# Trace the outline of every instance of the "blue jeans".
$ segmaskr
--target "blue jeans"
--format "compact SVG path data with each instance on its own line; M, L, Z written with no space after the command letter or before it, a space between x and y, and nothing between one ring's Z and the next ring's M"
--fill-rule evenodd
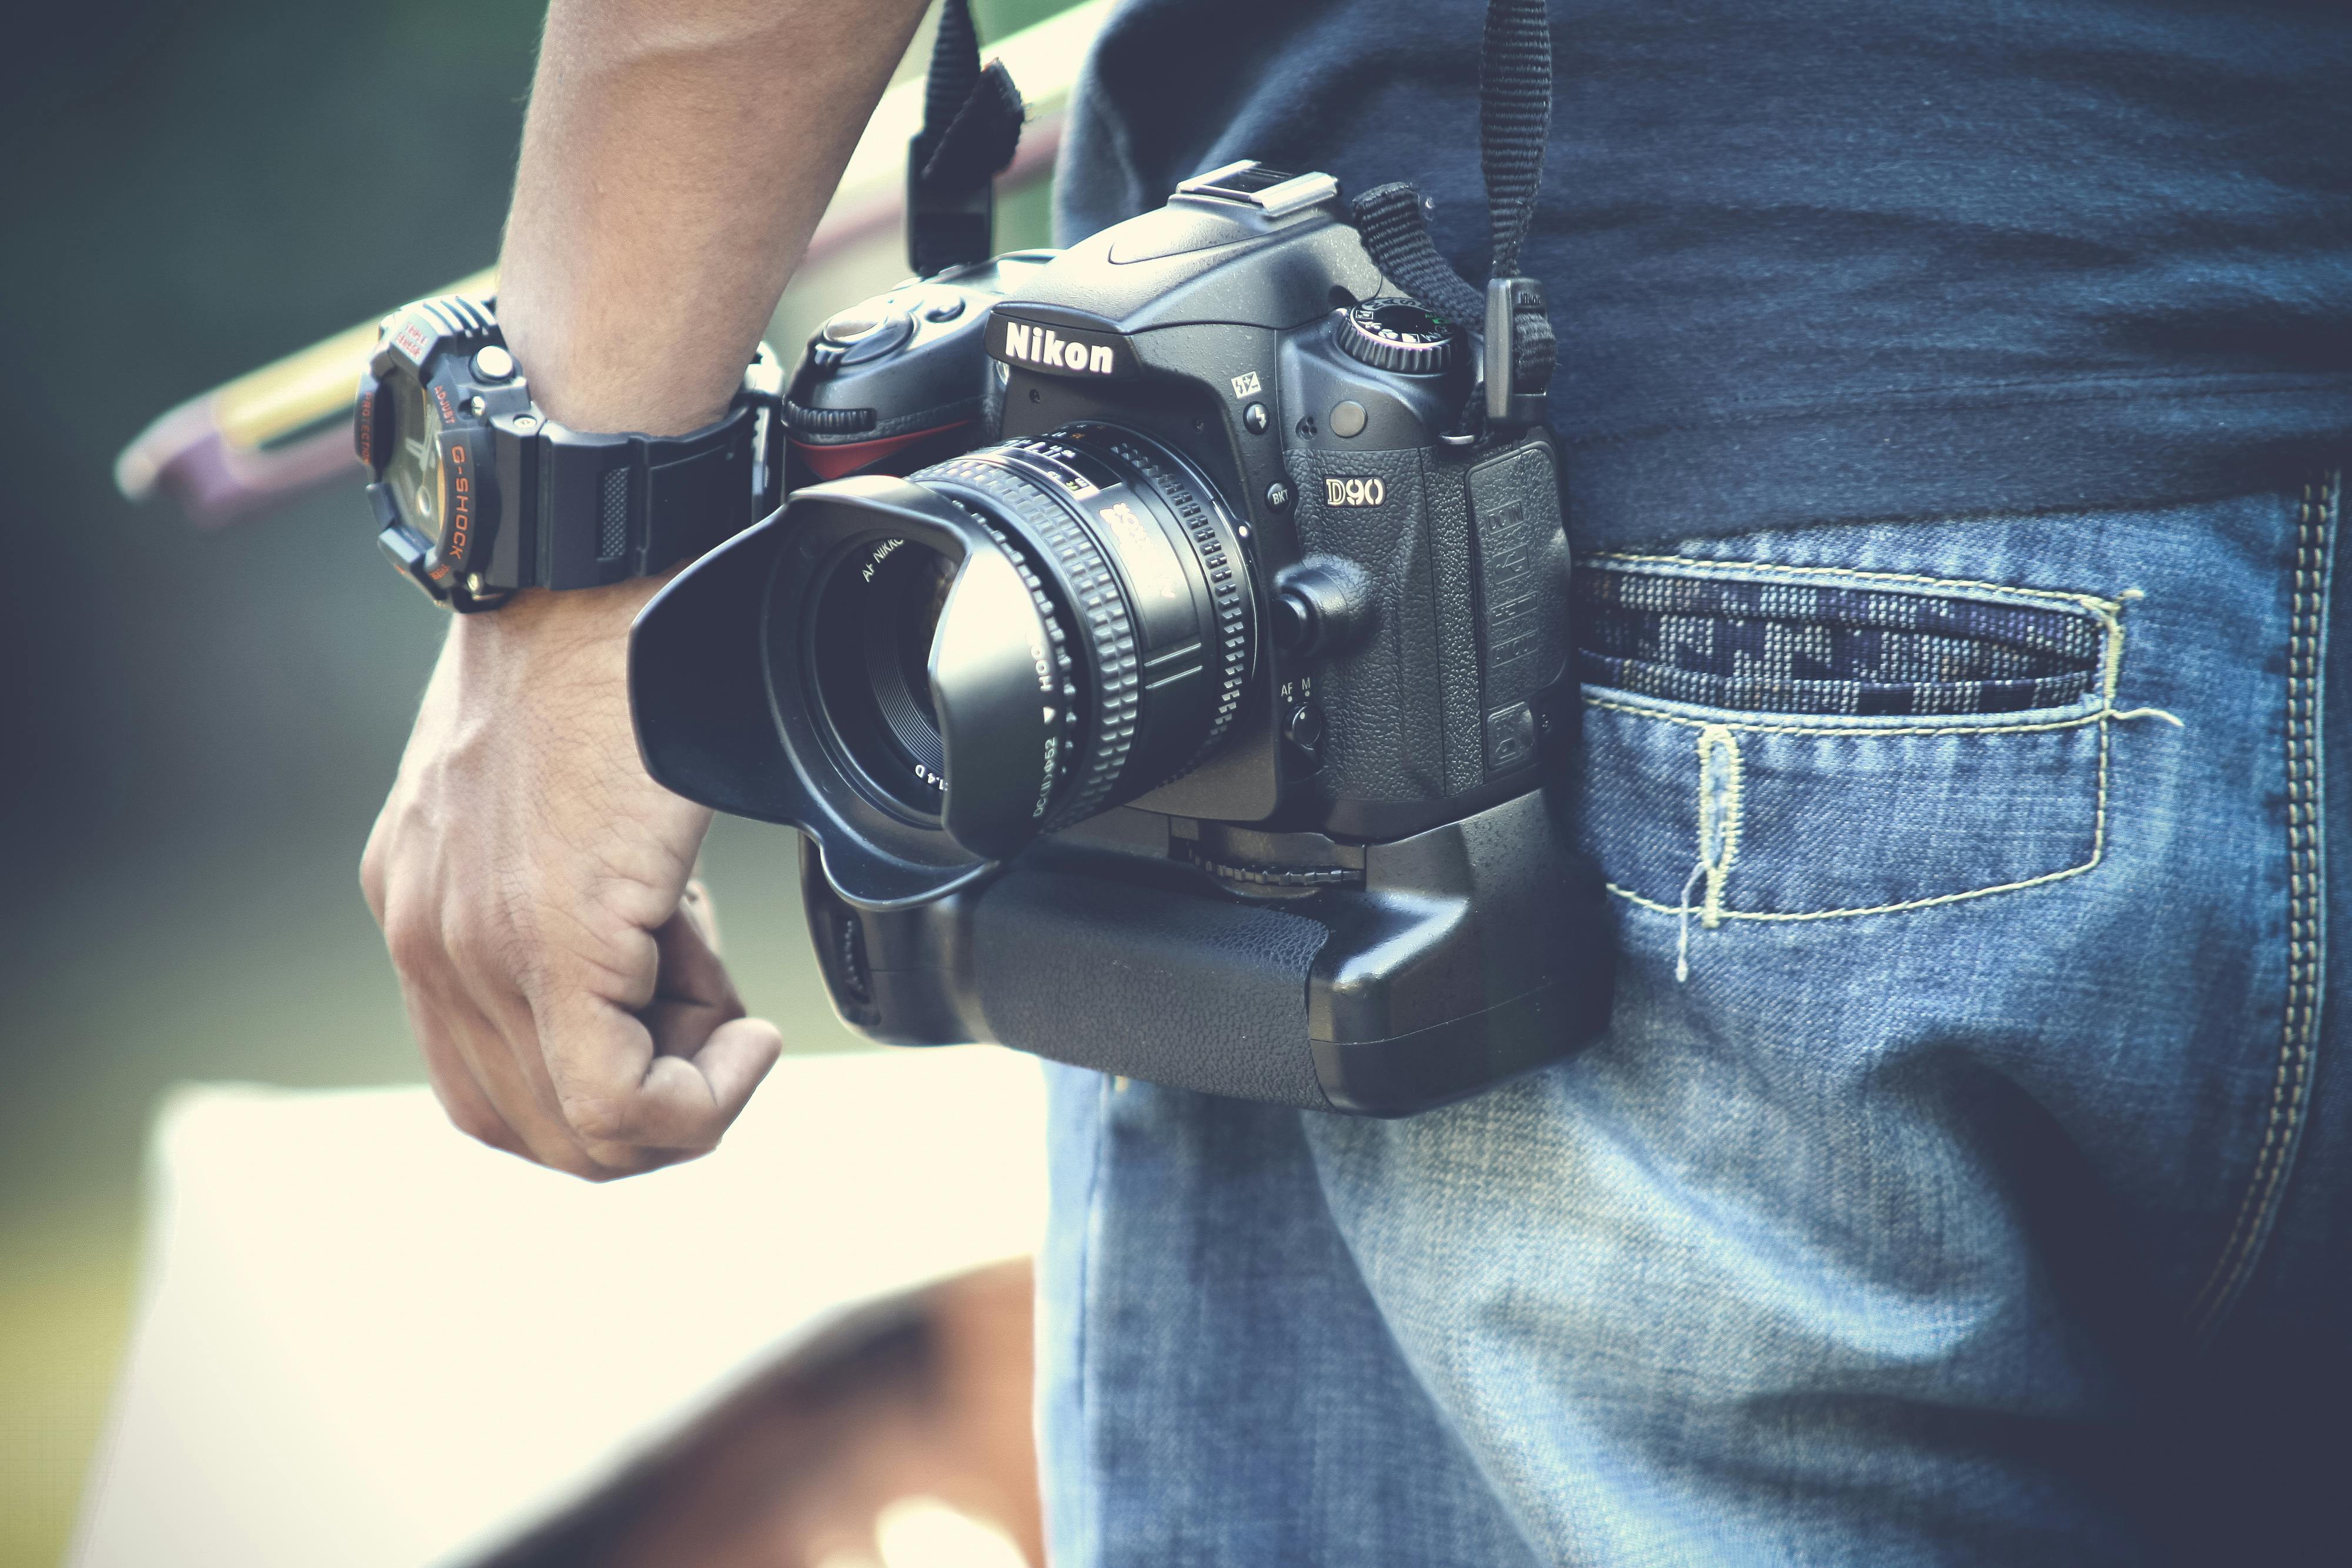
M2341 972L2325 944L2352 795L2352 681L2327 678L2337 483L2315 472L2271 493L2121 512L1824 527L1689 541L1580 563L1611 644L1591 653L1574 809L1621 909L1621 992L1610 1033L1580 1056L1478 1099L1399 1124L1318 1116L1055 1071L1054 1218L1042 1284L1042 1427L1056 1566L2265 1562L2330 1524L2352 1448L2352 1064L2335 1060Z

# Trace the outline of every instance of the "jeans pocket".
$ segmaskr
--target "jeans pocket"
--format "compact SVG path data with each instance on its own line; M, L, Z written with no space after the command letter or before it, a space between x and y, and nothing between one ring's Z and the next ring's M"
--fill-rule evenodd
M1577 650L1585 694L1581 821L1615 893L1642 906L1715 924L1891 914L2054 882L2097 865L2108 833L2108 751L2123 636L2118 600L1918 576L1664 558L1600 557L1579 563Z

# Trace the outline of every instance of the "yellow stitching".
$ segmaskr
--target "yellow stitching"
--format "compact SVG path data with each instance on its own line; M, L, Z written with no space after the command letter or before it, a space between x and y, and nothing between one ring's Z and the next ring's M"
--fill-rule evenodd
M2307 1092L2309 1061L2317 1020L2319 966L2317 934L2321 862L2320 831L2313 799L2317 763L2317 643L2326 632L2324 585L2328 541L2327 523L2340 496L2341 470L2304 489L2298 525L2295 591L2291 612L2286 751L2288 782L2289 965L2280 1054L2255 1165L2221 1251L2189 1307L2196 1331L2205 1333L2216 1323L2254 1262L2263 1218L2272 1212Z
M1706 929L1717 928L1723 916L1721 903L1724 885L1738 851L1741 824L1742 761L1738 743L1729 729L1717 724L1702 730L1697 742L1699 785L1698 819L1698 856L1706 879L1701 922ZM1725 776L1719 788L1716 787L1713 762L1717 751L1725 754Z
M2078 875L2096 867L2103 861L2108 796L2108 746L2110 727L2103 722L2100 727L2094 845L2088 859L2079 864L2022 880L1912 901L1865 907L1794 913L1719 910L1719 919L1784 923L1890 914L1954 903L2041 885ZM1661 904L1612 883L1609 891L1640 906L1658 913L1681 915L1686 908Z
M2107 633L2107 646L2102 695L2105 709L2112 714L2118 686L2125 634L2119 610L2110 609L2097 613Z
M1766 736L2008 736L2098 724L2098 803L2091 821L2091 858L2078 865L1989 887L1875 905L1864 910L1809 910L1787 914L1757 910L1725 910L1717 895L1720 888L1710 872L1711 925L1726 919L1762 919L1766 922L1792 922L1796 919L1845 919L1855 915L1893 915L1995 894L2007 894L2084 874L2107 854L2107 746L2115 716L2115 682L2120 661L2107 660L2107 694L2096 712L2051 724L1997 724L1979 728L1854 728L1851 727L1766 727L1762 724L1709 724L1661 712L1585 697L1587 707L1607 707L1641 717L1698 727L1701 751L1714 730L1727 737L1738 728ZM1687 894L1679 907L1646 898L1612 881L1608 891L1657 915L1707 915L1707 904L1692 911ZM2125 629L2112 618L2105 618L2111 644L2119 644ZM1700 825L1700 862L1706 862L1706 825ZM1734 757L1738 757L1738 744L1734 739Z
M1653 708L1588 696L1582 706L1705 729L1712 727L1753 734L1843 735L1867 737L1910 735L1961 735L2029 733L2074 728L2099 722L2110 716L2105 706L2067 720L2011 725L1970 726L1877 727L1853 724L1831 726L1769 725L1691 718Z
M2070 603L2112 613L2120 610L2119 602L2092 595L2027 588L1967 580L1942 579L1918 574L1879 572L1840 568L1795 566L1775 563L1601 551L1581 559L1589 560L1612 560L1632 563L1656 564L1841 578L1976 590Z
M2113 723L2105 717L2100 725L2094 843L2092 854L2082 869L2089 870L2103 860L2109 804L2109 769ZM2112 682L2107 700L2107 714L2113 713ZM2115 627L2116 641L2120 643L2120 627Z
M1724 920L1786 923L1894 914L1973 899L2032 887L2079 875L2095 867L2099 861L2095 857L2080 864L2030 879L1919 900L1875 906L1798 913L1774 913L1726 910L1720 913ZM1654 901L1612 883L1607 890L1643 908L1662 914L1680 915L1684 909Z
M1608 891L1643 908L1679 916L1713 910L1708 925L1724 919L1781 923L1891 914L1955 903L2054 883L2093 870L2103 861L2108 806L2110 740L2122 660L2122 602L2095 596L1917 575L1609 552L1587 559L1819 575L1973 589L2080 605L2099 621L2105 633L2099 707L2074 719L2025 724L1881 727L1864 725L1766 725L1694 719L1644 706L1586 696L1583 706L1700 728L1702 753L1710 732L1877 737L1908 735L1954 736L2041 733L2099 725L2094 843L2089 858L2079 864L2015 882L1922 899L1868 907L1795 913L1746 912L1720 908L1719 887L1711 873L1709 904L1694 910L1685 893L1681 906L1661 904L1612 883ZM2124 599L2145 597L2142 590L2126 590Z
M2296 1038L2305 1013L2304 950L2307 873L2303 840L2305 809L2301 790L2307 759L2303 732L2308 707L2296 687L2308 675L2304 625L2309 597L2314 494L2306 484L2299 517L2295 589L2291 615L2289 689L2287 695L2286 763L2289 785L2288 824L2290 888L2288 995L2284 1011L2282 1049L2255 1165L2221 1255L2190 1304L2200 1330L2209 1325L2229 1291L2221 1288L2225 1278L2239 1272L2231 1265L2256 1209L2258 1195L2263 1193L2289 1087L2300 1077L2294 1070Z
M1689 977L1688 950L1690 903L1691 892L1706 871L1706 862L1702 860L1696 862L1680 894L1682 904L1678 911L1675 977L1678 984L1687 982Z

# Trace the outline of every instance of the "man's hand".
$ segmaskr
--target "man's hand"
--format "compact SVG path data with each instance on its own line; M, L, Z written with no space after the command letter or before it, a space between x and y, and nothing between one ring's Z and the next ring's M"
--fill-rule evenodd
M780 1051L776 1030L744 1013L706 932L680 900L710 815L656 786L639 765L626 709L625 629L653 584L523 595L496 612L456 620L362 870L367 898L385 931L434 1084L456 1123L483 1141L589 1177L608 1177L690 1156L715 1145ZM924 6L917 0L551 0L524 137L498 286L500 325L541 407L575 430L682 434L719 416Z
M531 592L496 612L455 618L395 783L364 851L362 884L386 936L435 1089L455 1124L479 1140L585 1177L603 1179L689 1157L714 1146L780 1052L774 1027L748 1017L694 907L681 904L711 813L656 786L640 766L628 716L625 667L626 625L654 583L559 594Z

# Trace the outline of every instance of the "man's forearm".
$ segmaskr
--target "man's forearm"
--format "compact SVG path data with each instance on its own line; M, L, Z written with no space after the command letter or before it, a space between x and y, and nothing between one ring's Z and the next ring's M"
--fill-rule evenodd
M704 927L682 899L709 816L647 779L631 741L624 652L630 618L653 585L640 581L564 593L528 591L493 614L456 617L406 754L362 860L362 885L386 935L430 1078L454 1122L484 1142L586 1176L606 1177L690 1156L717 1144L781 1048L774 1027L747 1016ZM677 434L720 413L921 11L921 0L553 0L526 131L499 285L500 322L541 406L575 429Z
M552 0L529 113L501 265L499 312L507 338L543 407L573 428L677 433L720 414L924 6L913 0Z

